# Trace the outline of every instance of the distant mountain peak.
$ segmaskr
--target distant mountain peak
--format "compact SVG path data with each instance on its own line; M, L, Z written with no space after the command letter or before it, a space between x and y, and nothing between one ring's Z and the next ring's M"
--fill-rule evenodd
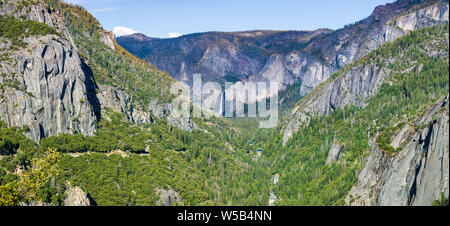
M137 41L142 42L154 40L159 39L157 38L151 38L145 35L146 34L139 33L135 33L133 34L119 37L122 39L128 39Z

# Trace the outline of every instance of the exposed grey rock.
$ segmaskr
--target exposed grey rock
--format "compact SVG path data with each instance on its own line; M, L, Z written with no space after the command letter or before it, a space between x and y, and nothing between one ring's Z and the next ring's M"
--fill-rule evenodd
M100 105L102 110L109 109L113 111L113 112L117 112L125 114L131 122L135 123L139 125L150 123L153 121L151 116L148 112L141 110L135 109L136 104L133 102L132 97L128 95L125 91L118 88L103 85L99 85L99 91L97 95Z
M292 135L297 131L301 124L308 121L310 116L315 115L325 115L342 108L350 104L360 107L364 107L367 99L368 99L376 94L386 78L389 74L389 70L385 68L381 68L375 64L371 64L367 65L358 65L355 67L350 69L348 72L334 80L323 83L320 90L316 90L303 100L300 105L293 109L293 113L288 120L288 122L283 137L283 144L285 145Z
M135 102L131 96L121 89L103 85L99 85L98 88L99 91L97 95L102 111L107 109L124 114L128 117L128 120L138 125L148 124L153 122L153 117L161 119L166 119L167 123L186 131L191 131L200 128L188 117L176 118L172 116L170 111L173 106L169 103L159 104L157 99L149 102L148 110L144 110Z
M303 96L307 94L315 87L319 84L327 79L332 73L335 69L331 65L325 64L320 60L308 54L302 53L298 51L294 51L286 56L285 63L286 67L297 79L297 81L301 81L302 85L299 95ZM284 82L284 84L290 84L285 82Z
M344 146L335 142L336 143L333 143L330 149L327 159L326 164L332 164L334 162L338 161L343 151L344 147Z
M159 189L160 198L159 199L157 202L157 205L162 206L170 206L178 204L182 204L182 201L179 194L172 189L170 187L168 190L164 189Z
M181 129L187 131L191 132L189 131L200 129L197 125L193 122L191 117L173 117L170 110L172 109L172 105L171 103L159 104L157 100L152 100L154 101L150 101L148 108L151 113L156 117L161 119L165 118L168 123Z
M25 15L26 19L44 23L57 30L59 29L59 23L63 20L56 20L60 18L58 18L53 15L41 4L34 5L30 5L21 9L16 11L19 1L9 1L0 6L0 14L3 15L14 16L12 17L18 18Z
M79 187L75 187L69 186L65 193L67 197L66 198L64 201L64 206L91 206L91 203L86 192L85 192Z
M343 75L333 80L329 79L321 84L320 89L315 90L308 95L292 112L287 121L283 137L284 146L292 136L297 132L300 125L308 121L310 116L315 115L326 115L338 109L341 109L350 104L360 107L364 107L367 100L378 92L378 90L390 72L387 67L379 67L374 63L366 65L357 65L349 70ZM338 65L344 65L365 55L370 51L387 41L391 41L402 36L408 32L414 30L427 26L438 24L448 20L448 13L449 9L448 2L442 1L438 1L432 4L426 4L417 6L411 10L386 16L384 11L393 11L386 6L380 7L375 10L371 17L367 19L373 23L379 18L377 29L369 32L368 39L360 39L347 35L340 41L345 40L346 45L344 53L336 52L330 52L331 55L338 54ZM400 8L406 1L398 1L395 5ZM434 55L433 51L430 50L428 54ZM358 29L352 26L351 30ZM356 26L362 26L359 22ZM389 34L387 38L386 32Z
M446 100L435 106L427 113L422 117L416 121L416 128L420 125L428 125L423 129L416 130L414 135L408 135L403 150L395 156L390 158L386 153L380 151L372 141L372 151L363 170L359 175L358 184L352 188L346 199L346 203L350 205L368 205L397 206L414 205L419 206L430 205L435 200L439 200L443 192L445 197L449 197L449 136L448 95ZM407 134L400 131L399 134ZM411 126L406 124L405 128Z
M60 17L56 14L52 14L42 5L32 5L28 14L17 13L11 16L25 15L30 19L45 23L54 28L61 33L61 37L54 35L48 35L40 37L30 37L23 40L28 44L27 48L9 52L8 56L16 63L2 63L1 71L7 75L7 79L17 82L17 87L7 87L3 93L0 102L0 109L1 119L7 122L8 126L28 126L30 130L25 134L37 143L42 138L63 133L81 133L85 135L93 135L96 130L96 117L91 105L91 100L86 94L89 87L94 86L93 80L84 70L76 48ZM9 5L5 5L0 8L0 13L9 15L15 11L8 9Z
M113 50L116 50L115 41L115 37L113 33L111 32L105 32L104 34L103 32L100 38L100 42L101 41L105 44L110 48Z
M393 20L388 24L387 30L385 35L386 41L392 41L399 37L407 32L416 30L425 27L435 25L439 21L448 21L449 13L449 8L448 1L442 1L438 3L438 4L426 7L420 8L411 12L404 14Z
M190 117L175 118L171 116L168 116L167 118L167 122L183 130L191 132L192 130L196 130L200 129L192 120Z
M233 74L242 77L253 74L257 73L260 66L260 63L253 59L243 54L229 41L225 39L221 39L213 45L206 49L206 50L199 62L197 66L203 73L205 75L210 75L212 74L217 76L222 77Z
M414 128L413 128L409 126L404 126L394 138L392 139L391 146L396 149L400 147L406 143L411 137L413 134L414 136Z
M154 99L156 100L150 101L148 108L149 111L152 112L153 115L159 118L164 118L167 114L169 112L170 108L169 104L160 104L159 105L158 100Z
M396 1L396 2L376 7L372 14L365 19L343 29L337 31L321 40L318 40L306 48L312 52L320 52L325 62L338 68L340 68L364 56L369 52L377 48L385 42L392 41L410 31L418 29L427 26L435 25L448 20L448 1L428 0L417 1L401 0Z
M323 93L311 102L304 104L310 106L310 112L321 115L328 114L335 110L340 109L350 104L360 107L364 106L366 100L376 94L387 76L390 74L388 69L380 67L374 64L368 65L359 65L353 68L343 76L339 77L332 82L324 84Z
M282 55L278 54L272 54L274 55L270 56L266 64L262 69L260 73L259 72L260 79L256 78L252 79L259 82L267 81L272 82L278 82L284 85L290 85L294 84L297 80L294 77L287 69L284 64L284 58Z
M447 115L440 114L433 123L432 127L430 127L427 135L424 141L425 157L422 161L416 180L415 190L411 190L415 193L413 198L410 203L415 206L429 205L433 201L439 199L442 191L445 197L449 197L449 129L448 106L447 102Z
M347 204L357 206L373 206L377 204L377 200L380 189L380 185L382 184L382 176L388 167L390 162L388 154L379 150L375 143L375 139L369 141L369 145L371 146L371 153L366 163L372 163L370 164L366 164L364 168L359 175L358 180L358 184L354 187L350 191L345 200Z

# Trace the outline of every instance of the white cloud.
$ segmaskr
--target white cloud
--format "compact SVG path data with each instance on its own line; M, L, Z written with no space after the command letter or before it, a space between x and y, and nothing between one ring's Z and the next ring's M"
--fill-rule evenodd
M170 38L177 38L183 35L184 34L178 33L169 33L168 36Z
M139 32L131 28L124 27L120 26L116 26L113 30L113 32L116 36L120 37L118 36L124 36L133 34L138 33L139 33Z

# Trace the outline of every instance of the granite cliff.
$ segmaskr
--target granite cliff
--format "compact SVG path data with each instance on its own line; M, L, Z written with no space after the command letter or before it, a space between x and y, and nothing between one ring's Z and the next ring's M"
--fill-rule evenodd
M0 38L3 42L0 51L8 53L9 60L1 62L0 72L4 75L0 79L2 84L10 83L17 84L12 86L4 86L1 92L0 105L1 118L11 127L21 127L25 126L29 128L28 136L37 142L42 138L63 133L80 133L91 136L96 130L96 122L97 118L91 106L91 100L87 94L87 90L95 84L92 77L83 70L83 63L78 53L77 48L65 26L62 18L41 4L24 7L20 10L12 10L18 7L19 1L9 1L0 6L0 14L22 20L30 20L44 23L55 30L58 34L49 34L41 36L35 36L24 38L25 48L13 48L11 41L5 38Z
M160 93L168 92L169 85L174 81L152 66L135 59L117 45L114 37L111 33L104 31L100 24L93 18L96 34L90 34L85 32L80 35L65 23L65 18L60 15L60 10L49 5L43 1L39 1L35 4L24 4L20 1L5 1L0 6L0 16L27 23L31 21L44 24L55 31L44 34L30 36L23 39L24 44L19 46L14 44L13 39L5 37L0 37L0 52L5 56L0 63L0 81L2 85L0 103L1 120L5 121L9 127L24 127L28 137L37 142L44 138L60 134L81 134L90 136L95 134L98 122L102 117L106 109L125 114L130 121L140 125L153 122L152 117L163 118L169 118L168 122L186 130L191 130L198 127L189 119L180 121L170 118L168 102L168 98L159 98ZM94 74L103 69L101 63L83 44L85 39L92 41L101 49L128 63L135 70L139 69L156 75L153 79L161 91L149 88L145 92L159 93L151 96L148 105L137 95L135 90L127 89L117 76L110 72L107 83L100 78L94 79ZM76 17L78 12L74 12L72 16ZM93 38L99 36L98 42Z
M374 141L371 142L371 151L364 168L360 173L357 185L353 187L345 200L346 204L351 205L372 206L376 205L385 206L430 206L432 202L441 198L441 192L445 197L449 197L449 122L448 95L445 100L441 101L430 109L426 114L419 118L412 124L405 125L395 137L391 144L396 147L403 147L402 151L395 156L391 156L378 148Z
M386 77L392 73L391 69L386 65L381 67L374 62L369 60L369 62L359 63L355 65L351 65L346 62L347 66L330 78L325 81L297 104L292 111L292 113L285 122L286 128L284 132L283 143L285 144L289 139L298 129L301 124L309 120L310 117L316 115L326 115L335 110L340 109L350 104L362 107L369 98L376 94L378 89L383 83ZM381 42L371 41L373 48L379 45L385 41L391 41L402 36L408 32L423 27L448 21L448 3L442 2L431 2L419 5L412 8L408 11L384 22L387 26L382 26L384 30L384 37L390 37ZM376 9L374 13L370 18L379 18L380 10L386 7L382 7ZM352 52L352 59L361 57L362 53ZM427 50L430 55L439 53L434 50ZM389 59L390 63L396 63L397 58ZM397 29L396 35L393 35L392 29ZM399 1L395 4L402 4L403 1ZM401 24L398 26L391 26L394 24ZM387 32L391 35L386 36ZM356 48L360 51L361 47ZM369 50L370 48L362 48Z

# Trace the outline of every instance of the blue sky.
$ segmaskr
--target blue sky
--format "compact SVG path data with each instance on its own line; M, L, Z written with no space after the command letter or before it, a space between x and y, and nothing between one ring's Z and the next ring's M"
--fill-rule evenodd
M114 30L125 33L138 31L152 37L159 37L164 38L181 34L211 31L236 31L262 29L279 30L312 30L320 28L338 29L347 24L355 22L368 16L376 6L392 2L394 0L66 0L64 1L82 5L98 19L106 30Z

